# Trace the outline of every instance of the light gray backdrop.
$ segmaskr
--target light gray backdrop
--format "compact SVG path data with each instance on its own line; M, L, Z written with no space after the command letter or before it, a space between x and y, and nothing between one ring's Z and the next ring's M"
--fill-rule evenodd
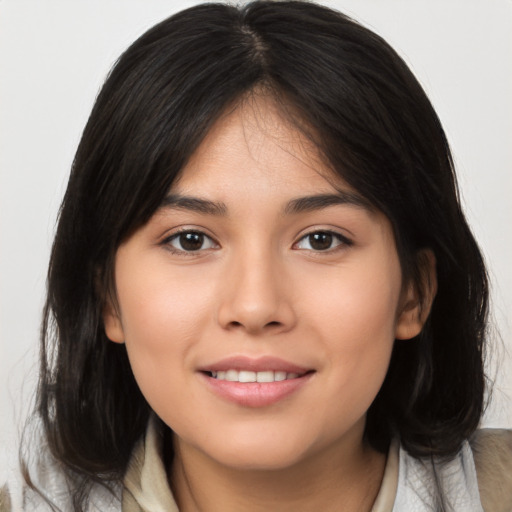
M37 373L36 359L40 313L43 302L46 268L57 212L74 152L94 99L106 73L122 50L147 28L175 11L196 3L182 0L87 0L0 0L0 337L0 482L5 476L6 468L12 459L21 421L30 404ZM451 142L459 174L463 204L490 266L493 290L493 312L505 346L497 358L501 363L493 404L485 418L485 424L512 427L512 364L511 360L512 264L512 4L510 0L333 0L328 3L352 15L385 37L407 61L425 87L444 125Z

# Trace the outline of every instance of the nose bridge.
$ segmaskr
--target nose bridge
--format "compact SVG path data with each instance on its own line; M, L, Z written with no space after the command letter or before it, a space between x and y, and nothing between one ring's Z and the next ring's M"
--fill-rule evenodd
M227 274L219 311L219 320L224 328L242 328L252 333L268 330L281 330L289 328L294 322L293 308L289 298L283 272L283 263L278 252L267 244L262 245L253 240L252 243L246 245L233 253L231 258L227 265Z

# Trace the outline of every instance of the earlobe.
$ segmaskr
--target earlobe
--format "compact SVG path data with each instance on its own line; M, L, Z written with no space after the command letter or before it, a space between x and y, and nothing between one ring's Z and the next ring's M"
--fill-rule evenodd
M420 333L430 313L437 290L437 284L436 261L433 251L429 249L422 249L417 255L420 274L420 283L416 283L411 280L407 286L403 293L395 330L395 338L403 340L414 338Z
M120 318L118 313L115 309L111 304L107 304L104 308L103 313L103 317L104 327L106 335L112 342L119 343L124 343L125 339L124 332Z

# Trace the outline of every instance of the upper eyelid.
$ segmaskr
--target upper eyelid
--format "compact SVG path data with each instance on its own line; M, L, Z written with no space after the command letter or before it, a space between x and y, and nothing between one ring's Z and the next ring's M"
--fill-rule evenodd
M343 244L348 245L352 245L353 241L349 237L338 232L333 230L323 229L317 229L308 232L300 236L293 244L293 246L297 245L300 242L306 238L316 233L327 233L332 235L336 238Z
M191 226L179 226L181 227L176 227L169 230L162 236L161 243L164 243L184 233L197 233L209 238L217 244L218 243L214 236L206 231L204 228L195 227Z
M328 233L338 237L348 242L353 242L352 238L355 236L351 233L347 234L340 232L342 228L338 229L330 227L311 227L306 229L308 230L303 232L297 236L295 243L310 235L317 233Z

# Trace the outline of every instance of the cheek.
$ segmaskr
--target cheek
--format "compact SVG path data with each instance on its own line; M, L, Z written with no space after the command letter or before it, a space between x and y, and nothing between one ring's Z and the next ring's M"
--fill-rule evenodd
M131 265L129 260L117 266L116 273L117 290L120 304L122 322L127 342L156 349L161 343L162 349L170 345L178 346L183 340L184 344L189 338L189 332L193 332L201 327L214 289L209 290L207 285L215 280L205 278L205 271L197 271L191 267L177 268L161 262L162 258L156 258L143 265Z
M304 312L313 319L320 319L315 324L323 329L327 339L339 339L340 349L344 348L356 351L377 348L379 341L394 340L394 333L401 286L400 268L397 262L392 261L389 265L371 266L361 260L360 264L338 269L337 272L327 272L323 275L318 274L311 276L305 287L310 293L302 293L309 298Z
M398 262L392 261L389 265L379 266L362 265L358 267L351 267L349 273L340 268L339 274L325 281L325 286L308 287L315 291L309 294L309 299L305 313L313 319L311 324L317 330L316 335L322 342L322 348L328 356L329 378L328 384L331 396L335 396L341 411L354 411L354 415L364 414L379 390L386 375L394 342L396 315L401 288L400 268Z
M155 411L161 409L161 402L179 399L179 389L186 374L183 370L190 366L191 354L212 316L209 312L211 293L204 288L204 277L187 269L179 273L151 264L145 265L143 270L122 260L116 269L117 289L126 347L134 375L142 392Z

